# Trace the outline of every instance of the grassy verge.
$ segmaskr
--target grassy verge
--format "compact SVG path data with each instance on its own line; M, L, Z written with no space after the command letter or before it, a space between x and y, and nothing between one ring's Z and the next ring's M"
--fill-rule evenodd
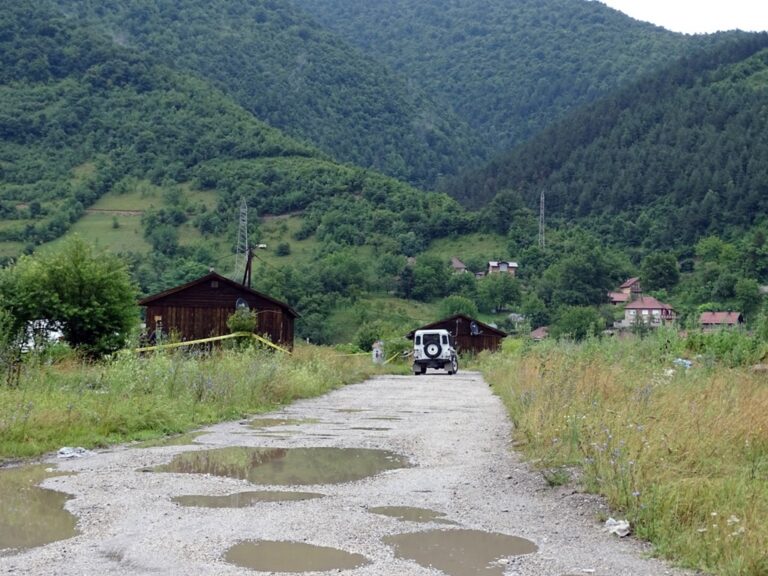
M547 476L560 479L569 469L578 468L586 489L606 495L611 505L630 521L636 535L652 542L658 553L686 566L725 576L755 576L768 574L768 385L765 374L746 368L729 368L700 359L689 369L675 366L673 359L684 352L685 343L672 334L662 334L642 340L590 342L580 345L549 342L536 345L513 343L502 353L482 359L481 369L509 409L521 451L541 466Z
M300 398L313 397L348 383L359 381L383 369L374 367L368 355L355 357L342 356L332 350L313 346L299 346L292 356L254 350L241 351L223 350L209 357L194 357L180 352L149 355L142 357L127 351L107 363L87 364L69 359L52 364L28 362L24 367L18 387L0 386L0 460L35 456L66 446L98 447L131 440L142 440L185 431L200 425L266 411Z

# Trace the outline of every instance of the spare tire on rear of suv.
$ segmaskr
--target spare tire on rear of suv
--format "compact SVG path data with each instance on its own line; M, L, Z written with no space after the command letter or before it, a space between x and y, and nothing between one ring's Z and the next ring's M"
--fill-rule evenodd
M442 346L437 342L431 342L425 346L424 351L427 356L432 359L439 357L442 352Z

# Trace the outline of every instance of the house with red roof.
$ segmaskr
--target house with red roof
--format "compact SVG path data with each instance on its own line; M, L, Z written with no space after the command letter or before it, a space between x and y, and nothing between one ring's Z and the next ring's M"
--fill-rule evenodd
M704 331L713 331L728 328L734 328L743 325L744 319L741 313L734 311L716 311L712 312L704 312L700 315L699 324Z
M660 327L674 322L676 318L676 313L672 307L650 296L639 296L626 305L624 311L624 319L614 325L619 328L630 328L642 323L649 327Z

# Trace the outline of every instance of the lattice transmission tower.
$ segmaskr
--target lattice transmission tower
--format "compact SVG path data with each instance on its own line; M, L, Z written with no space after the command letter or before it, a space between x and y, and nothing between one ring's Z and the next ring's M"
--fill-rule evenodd
M545 192L542 190L540 197L539 216L539 222L538 243L540 248L545 248L546 243L545 238Z
M236 280L242 278L245 273L248 261L249 246L248 239L248 210L245 198L242 197L239 210L239 220L237 240L234 269L233 275Z

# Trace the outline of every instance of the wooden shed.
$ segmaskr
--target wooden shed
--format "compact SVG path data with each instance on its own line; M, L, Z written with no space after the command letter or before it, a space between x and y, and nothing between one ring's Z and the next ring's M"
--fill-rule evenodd
M276 344L291 349L293 345L295 318L299 315L288 305L227 278L215 272L211 273L185 284L142 299L139 304L146 308L146 322L148 334L155 335L160 327L163 334L176 333L183 340L193 340L229 334L226 321L238 307L247 307L257 313L258 324L256 332L267 337Z
M502 339L508 336L505 332L463 314L458 314L448 318L420 327L416 330L445 329L453 336L457 352L462 353L476 353L486 350L496 351L500 348ZM416 331L412 330L406 337L412 340Z

